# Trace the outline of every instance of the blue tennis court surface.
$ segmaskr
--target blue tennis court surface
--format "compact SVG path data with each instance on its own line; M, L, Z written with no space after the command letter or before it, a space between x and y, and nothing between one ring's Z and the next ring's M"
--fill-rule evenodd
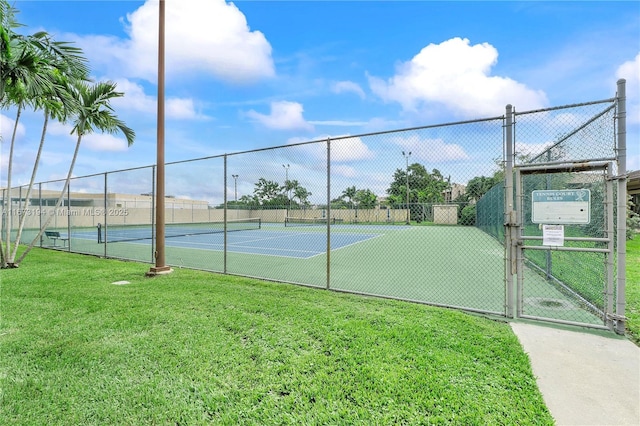
M326 233L317 232L295 232L261 229L233 232L227 233L227 250L231 252L306 259L326 253ZM199 234L169 237L165 238L165 246L183 248L220 251L224 250L224 233L214 233L212 234ZM331 236L331 249L335 250L377 237L382 234L365 233L343 234L334 232ZM131 244L142 245L151 245L151 239L141 239L134 241L110 242L109 245ZM79 232L73 235L76 238L97 240L96 232Z

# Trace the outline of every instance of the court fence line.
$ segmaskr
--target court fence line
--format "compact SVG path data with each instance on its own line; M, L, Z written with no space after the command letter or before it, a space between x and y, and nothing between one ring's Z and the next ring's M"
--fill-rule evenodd
M524 177L522 194L505 184L521 166L611 161L613 174L622 182L616 125L622 120L619 97L610 99L522 112L508 107L503 116L324 139L165 163L165 216L167 224L216 222L256 218L264 225L252 241L233 238L222 250L217 243L201 242L188 247L167 246L167 263L171 265L450 307L508 317L525 315L546 320L609 328L616 314L606 307L619 304L625 283L612 292L597 286L608 280L602 273L614 254L567 255L543 250L526 250L518 260L515 247L522 236L541 235L541 229L530 220L532 206L527 195L536 190L563 190L567 188L588 188L592 194L592 223L565 226L566 235L613 239L613 230L606 226L612 212L600 208L622 194L619 189L607 192L606 175L585 171L541 172ZM69 244L59 250L154 263L155 167L151 165L72 178L63 206L53 209L64 180L38 182L30 199L25 200L26 185L2 190L3 229L8 208L17 216L27 215L23 242L51 215L55 216L50 226L69 235ZM151 240L146 244L118 242L107 244L97 236L123 225L146 227ZM584 267L578 279L589 283L584 289L572 282L565 270L568 262L579 260ZM342 236L359 233L376 236L346 246L339 242ZM602 311L596 315L584 308L563 286ZM553 301L568 298L571 308L554 306ZM512 212L519 204L523 220L518 224ZM286 256L279 254L295 250L313 256ZM54 248L44 236L38 244L43 248ZM530 263L530 267L515 268L518 261ZM613 293L608 301L597 295ZM577 246L600 243L573 242Z

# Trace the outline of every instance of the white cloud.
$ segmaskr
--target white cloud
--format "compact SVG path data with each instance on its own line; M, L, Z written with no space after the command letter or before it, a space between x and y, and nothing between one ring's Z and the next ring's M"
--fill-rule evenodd
M116 110L131 110L147 114L155 114L157 111L157 97L145 94L143 86L126 79L120 79L116 81L117 86L116 90L125 93L123 97L113 99L112 104ZM170 97L165 100L165 113L167 119L179 119L184 120L207 119L209 118L197 112L195 104L192 98L172 98Z
M246 116L253 120L270 129L287 130L299 130L312 131L314 127L303 119L303 106L296 102L280 101L271 103L271 110L269 115L259 113L253 110L246 112Z
M204 118L195 111L195 107L193 99L180 98L171 98L166 100L166 106L165 104L166 114L167 118L174 119L183 119Z
M407 137L395 137L390 140L407 152L411 152L413 158L423 160L431 163L438 162L465 160L471 158L459 144L448 144L440 138L434 139L423 138L416 135Z
M369 80L372 91L386 101L400 103L405 111L419 112L440 105L463 117L478 117L502 114L506 104L517 104L519 111L544 107L547 103L546 95L541 91L533 90L510 78L490 75L491 68L497 63L498 53L494 47L487 43L471 45L468 39L454 38L438 44L429 44L408 62L402 63L397 67L396 75L386 81L370 75Z
M348 127L353 126L366 126L371 122L363 121L357 121L335 120L320 120L318 121L309 121L309 123L313 125L328 126Z
M349 81L341 81L339 82L335 82L332 86L331 90L335 93L339 94L342 93L354 93L360 97L360 98L364 99L366 95L362 88L356 83Z
M341 136L331 136L331 163L345 163L355 161L360 161L375 158L375 154L359 137ZM308 155L324 166L327 156L327 147L326 143L318 143L320 142L300 146L299 149L306 151ZM309 140L296 137L288 139L288 144L296 144L311 141ZM315 141L327 140L329 136L322 136L312 139ZM349 168L345 166L340 169L347 171ZM332 172L336 170L333 165Z
M627 119L629 123L640 123L640 52L633 60L631 60L626 62L619 66L616 73L617 79L624 78L626 81L627 111Z
M98 151L126 151L128 147L126 140L111 134L91 133L83 136L82 142L82 146L86 147L91 150Z
M235 83L244 83L275 76L275 69L271 55L272 47L260 31L251 31L245 17L236 6L223 0L181 0L165 2L165 70L168 77L198 72L212 75L222 80ZM78 37L78 43L88 55L91 62L106 67L111 75L125 75L136 78L142 78L155 82L157 74L158 30L158 1L148 0L122 21L129 38L124 40L113 37L97 35Z
M96 132L86 134L82 137L81 146L94 151L126 151L128 147L126 140L121 134L112 135L114 134ZM72 125L62 124L58 122L52 122L48 127L48 133L52 136L61 136L67 139L67 145L70 156L77 141L77 136L71 134Z
M331 158L332 162L340 162L357 161L371 159L375 157L375 153L369 149L369 147L358 137L351 137L347 138L342 138L331 141Z
M15 120L8 117L0 113L0 138L4 146L5 143L8 148L11 141L15 124ZM19 139L25 136L26 132L25 128L23 124L19 122L16 132L16 139Z
M356 169L350 166L346 165L336 165L331 168L331 173L335 176L339 176L349 178L354 178L358 176Z
M72 125L64 124L58 121L50 121L47 127L47 134L54 136L66 136L70 140L75 142L75 137L71 136Z

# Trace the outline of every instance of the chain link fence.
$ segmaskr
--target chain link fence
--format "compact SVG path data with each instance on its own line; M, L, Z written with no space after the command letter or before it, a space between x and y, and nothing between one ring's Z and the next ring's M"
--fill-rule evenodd
M165 164L166 261L169 266L191 268L436 305L505 316L514 316L509 287L511 271L508 211L520 198L522 221L518 237L532 237L534 245L542 246L542 229L530 219L532 191L574 188L589 189L591 196L591 223L566 227L566 237L594 237L601 241L573 241L574 247L611 248L613 231L607 224L613 219L606 207L615 197L604 170L556 173L530 173L522 179L522 193L515 194L504 183L511 165L518 167L592 161L615 161L615 101L606 101L514 114L514 141L505 137L506 116L354 136L337 137ZM43 236L40 246L81 253L153 263L155 248L155 167L149 166L72 179L61 207L53 208L64 182L39 182L29 201L24 196L25 187L3 192L3 204L16 210L11 227L17 226L16 218L26 214L24 241L37 233L46 218L53 216L48 228L69 236L64 246ZM533 249L524 251L525 268L518 291L518 314L591 324L599 322L611 310L604 285L611 276L611 253L553 252ZM513 163L506 162L505 146L513 142ZM5 212L2 226L8 224Z

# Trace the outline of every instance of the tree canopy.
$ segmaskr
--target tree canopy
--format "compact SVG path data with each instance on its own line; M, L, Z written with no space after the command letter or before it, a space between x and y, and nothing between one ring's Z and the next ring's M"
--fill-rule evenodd
M444 193L450 186L449 179L445 179L439 170L435 169L430 173L423 164L416 163L409 165L407 170L397 169L394 174L390 187L387 189L389 204L395 206L406 204L408 199L409 204L416 203L435 203L444 202Z
M70 180L83 136L94 131L124 134L130 146L134 142L135 132L116 116L109 101L124 94L115 90L115 83L101 82L89 85L89 66L82 50L68 42L58 41L44 31L23 35L15 30L22 26L16 19L17 10L6 0L0 0L0 109L16 108L16 114L7 163L7 182L9 208L12 203L11 195L13 155L17 128L23 109L28 108L44 111L44 120L40 142L34 162L32 176L26 192L25 203L28 203L41 156L49 118L63 122L73 121L72 134L76 134L78 138L65 183L58 202L60 204ZM0 239L0 255L2 267L17 266L30 250L48 225L48 220L17 262L14 261L20 241L25 216L20 217L13 252L11 248L12 215L13 209L7 208Z

